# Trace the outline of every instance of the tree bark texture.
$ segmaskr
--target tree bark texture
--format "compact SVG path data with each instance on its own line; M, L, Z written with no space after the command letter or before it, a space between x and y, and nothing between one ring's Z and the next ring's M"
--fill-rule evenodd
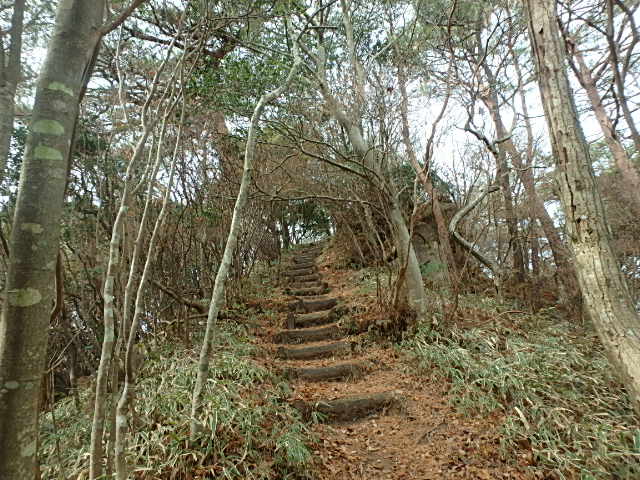
M575 259L578 278L587 309L614 369L627 388L636 412L640 414L640 342L639 319L610 243L610 236L602 203L597 189L588 148L578 118L566 71L565 50L558 27L555 0L527 0L530 39L538 71L538 79L556 164L561 199L566 219L566 227Z
M81 93L94 51L101 37L100 29L104 10L104 1L62 0L58 5L54 30L39 78L23 163L11 239L11 253L5 298L0 325L0 478L10 480L34 478L36 462L38 393L47 350L47 338L51 305L54 295L54 273L58 249L63 199L68 167L67 162Z

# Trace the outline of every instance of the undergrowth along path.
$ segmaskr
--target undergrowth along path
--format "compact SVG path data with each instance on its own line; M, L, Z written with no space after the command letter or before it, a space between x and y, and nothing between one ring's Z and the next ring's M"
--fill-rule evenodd
M272 367L281 370L289 378L293 388L291 403L307 419L311 421L318 440L314 447L316 471L315 477L323 480L346 479L440 479L444 478L487 479L526 479L537 478L526 468L530 461L525 454L504 461L499 454L500 436L498 432L500 418L496 415L479 418L464 417L448 404L445 384L414 374L396 349L367 341L365 335L349 335L340 320L357 295L344 279L348 272L331 271L328 259L317 260L322 251L321 247L311 247L294 252L283 275L286 280L283 299L288 311L268 333L275 360L270 362Z

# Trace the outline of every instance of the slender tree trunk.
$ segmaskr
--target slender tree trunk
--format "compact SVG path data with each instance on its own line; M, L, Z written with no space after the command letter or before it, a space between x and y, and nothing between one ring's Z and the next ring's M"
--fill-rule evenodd
M135 393L135 379L136 375L134 362L135 342L140 323L140 317L143 312L143 297L149 278L152 262L156 259L155 251L159 233L163 227L174 179L179 147L182 134L182 123L184 119L184 104L183 104L179 127L169 173L169 177L164 194L162 205L154 226L149 243L147 256L136 294L133 317L126 344L125 357L125 377L123 389L117 404L116 414L115 453L116 479L121 480L126 480L129 474L125 457L126 442L127 412L134 399ZM162 150L162 142L158 144L158 159L154 173L150 178L145 209L147 215L153 194L154 186ZM139 234L146 231L146 220L139 225ZM138 248L142 248L142 239L140 234L136 242ZM173 111L173 107L169 111Z
M407 265L400 270L405 277L400 279L407 286L407 299L411 308L415 310L420 320L426 318L428 302L423 283L419 264L411 240L410 233L399 206L394 184L384 170L380 152L370 146L363 136L361 128L361 117L358 112L362 105L365 93L365 71L358 59L350 13L351 3L346 0L341 0L342 20L346 35L346 47L350 58L351 72L355 94L355 105L347 112L328 87L329 83L326 70L327 54L321 38L319 38L319 45L314 59L316 63L316 79L327 108L335 119L344 129L353 149L362 159L363 164L377 177L379 192L386 197L383 201L387 202L394 240L402 265Z
M513 257L513 265L518 281L523 282L526 276L526 271L524 261L522 242L519 233L517 215L515 211L506 152L502 141L498 146L498 154L495 158L497 163L497 181L500 187L503 199L505 211L505 218L509 234ZM496 92L493 89L490 94L482 99L489 111L496 129L496 136L501 140L507 137L507 132L499 112L498 99ZM485 64L485 71L489 80L490 85L495 85L495 81L493 75Z
M540 250L538 237L535 232L537 229L534 223L533 225L532 223L530 243L531 255L532 275L537 278L540 274L540 255L539 250Z
M605 109L594 79L581 52L573 48L572 55L577 63L574 70L581 85L587 94L596 118L599 124L605 140L614 160L616 166L620 172L620 179L624 187L624 193L636 216L640 215L640 174L629 157L616 131L614 126Z
M496 186L490 186L473 200L469 201L467 205L462 208L454 215L449 224L449 231L457 242L481 263L491 271L494 284L500 297L502 289L503 273L499 265L489 257L485 256L476 248L475 244L467 240L457 231L457 227L461 220L471 211L489 194L500 189Z
M103 288L104 303L103 308L104 334L100 360L96 376L96 387L94 411L91 434L90 455L90 468L89 479L96 480L102 476L103 446L103 439L109 374L112 370L112 362L116 338L115 309L115 290L116 278L121 263L120 248L124 223L135 186L133 182L134 169L143 158L147 141L156 123L157 118L150 118L149 110L157 89L160 77L170 56L176 37L174 36L162 64L155 74L141 114L141 122L142 132L137 142L131 159L126 170L121 200L112 229L109 247L109 255L107 263L107 270ZM117 385L117 373L115 381Z
M283 209L281 217L281 234L283 249L287 250L290 248L291 244L289 225L286 218L286 213Z
M7 285L0 326L0 478L9 480L34 478L36 460L38 391L47 349L47 337L54 282L53 277L58 249L64 190L66 182L68 156L81 93L93 54L101 36L100 30L104 9L104 1L63 0L58 6L54 31L39 79L23 164L11 240L11 253Z
M572 264L570 253L564 244L542 200L538 195L535 186L534 178L530 168L524 164L522 157L512 139L508 137L499 108L495 107L491 115L500 138L504 140L499 145L504 155L508 154L524 187L528 202L528 206L534 217L538 219L547 238L557 267L566 280L564 283L566 299L563 299L567 305L578 309L575 314L580 315L581 299L575 269ZM494 93L494 98L498 97Z
M640 133L636 127L632 112L627 99L625 84L625 80L620 69L620 59L618 53L618 44L614 31L615 25L613 0L606 0L607 23L606 32L606 36L609 46L609 61L613 77L613 87L616 93L618 104L619 105L633 141L636 151L640 153Z
M216 276L208 313L205 333L199 357L197 377L192 396L190 431L190 437L194 441L202 427L199 418L202 407L202 394L209 376L209 365L217 319L224 297L224 289L235 249L237 245L240 226L247 201L253 170L253 164L256 153L258 126L260 119L266 105L281 95L290 84L299 68L301 60L298 50L298 45L294 41L294 63L284 83L273 91L262 95L255 108L252 116L245 148L243 171L240 187L233 212L231 224L224 251Z
M410 161L420 181L431 198L432 202L432 207L438 235L441 257L445 264L450 286L453 287L457 284L458 276L449 233L437 194L430 177L425 170L427 168L419 165L413 146L411 144L408 117L408 97L406 89L406 74L403 67L399 65L398 70L399 87L401 95L401 100L400 107L402 127L402 139Z
M22 40L23 24L25 5L25 0L15 0L11 19L10 42L8 50L8 57L5 61L4 46L0 40L0 47L2 51L0 57L0 182L3 178L9 153L10 143L13 132L15 109L15 95L22 71L21 66Z
M407 288L407 299L411 308L415 310L420 320L426 318L428 310L428 300L425 292L420 267L411 240L410 234L405 220L399 207L392 182L385 180L388 184L383 188L389 207L389 217L392 227L394 242L399 255L401 265L406 265L403 273L406 277L404 281ZM342 110L331 93L326 87L324 71L320 71L318 76L321 84L321 90L325 100L325 104L335 118L346 131L350 142L355 152L363 158L364 164L374 171L380 179L387 179L388 175L384 174L377 150L370 147L364 139L357 123Z
M579 281L587 309L613 366L629 392L635 410L640 415L640 319L634 308L629 291L616 260L611 244L604 209L597 189L588 147L579 122L566 71L565 51L558 26L555 0L526 0L529 16L529 32L534 56L537 64L539 85L558 173L558 178L568 234L574 254Z
M419 320L423 320L427 318L428 310L428 303L422 279L422 275L415 251L411 242L411 237L404 218L398 204L397 199L393 199L392 202L389 215L395 231L394 237L399 255L400 265L405 265L405 281L407 289L407 298L409 305L417 314Z

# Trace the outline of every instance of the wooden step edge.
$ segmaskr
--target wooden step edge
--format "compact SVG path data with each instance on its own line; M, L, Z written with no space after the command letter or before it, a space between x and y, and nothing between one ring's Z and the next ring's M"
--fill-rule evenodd
M301 282L293 282L288 284L285 288L291 290L305 288L311 288L315 287L320 288L324 288L328 289L329 287L327 282L312 280L313 281Z
M306 328L333 323L338 319L338 313L336 307L330 309L321 311L301 314L290 312L287 316L285 323L285 328L290 330L300 328Z
M299 255L291 257L292 261L292 263L297 264L304 263L315 262L316 260L320 255L321 254L306 254L304 255Z
M298 276L285 276L286 280L290 283L298 283L314 281L321 281L321 275L318 273L313 273L313 274Z
M313 261L312 261L307 262L294 263L286 265L285 265L283 269L284 271L291 270L298 270L308 268L317 268L317 264Z
M288 344L297 343L303 343L335 339L345 335L337 324L331 324L325 326L314 328L297 329L285 330L278 333L273 337L274 343L284 343Z
M330 292L330 288L323 286L318 287L310 287L294 289L290 288L289 287L285 289L285 293L294 296L303 296L301 297L309 296L324 295Z
M360 363L349 362L322 367L305 367L289 368L285 370L285 376L291 379L297 379L315 382L326 381L335 381L353 379L361 379L366 371L365 363Z
M282 271L282 275L286 277L304 277L310 275L317 274L318 272L316 267L312 267L308 268L293 269Z
M404 397L398 392L392 391L378 393L350 396L332 400L324 401L308 402L301 400L295 400L292 404L302 415L306 419L312 418L314 413L321 414L320 419L330 422L342 422L351 421L363 418L375 413L385 413L392 409L401 409L404 403Z
M308 313L331 309L337 305L337 298L313 298L297 297L296 299L288 303L287 307L289 311L304 313Z
M347 341L337 341L331 343L319 345L315 345L303 347L287 347L281 346L277 349L276 358L292 360L308 360L324 358L340 355L345 355L351 353L354 347L354 343Z

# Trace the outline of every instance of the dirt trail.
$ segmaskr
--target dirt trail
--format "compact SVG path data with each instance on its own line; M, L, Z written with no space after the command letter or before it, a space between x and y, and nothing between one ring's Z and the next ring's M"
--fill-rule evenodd
M310 248L296 253L285 272L288 284L284 290L290 311L266 332L269 349L275 358L266 362L272 367L284 370L291 379L293 389L292 404L308 417L320 411L322 422L313 427L320 440L315 450L318 479L346 479L530 479L537 478L526 470L527 458L523 455L517 456L517 465L500 460L498 426L501 419L495 416L471 418L460 415L447 403L446 385L413 374L394 349L363 343L358 336L347 336L339 321L345 305L358 300L345 277L347 272L331 272L330 265L316 264L320 248Z

